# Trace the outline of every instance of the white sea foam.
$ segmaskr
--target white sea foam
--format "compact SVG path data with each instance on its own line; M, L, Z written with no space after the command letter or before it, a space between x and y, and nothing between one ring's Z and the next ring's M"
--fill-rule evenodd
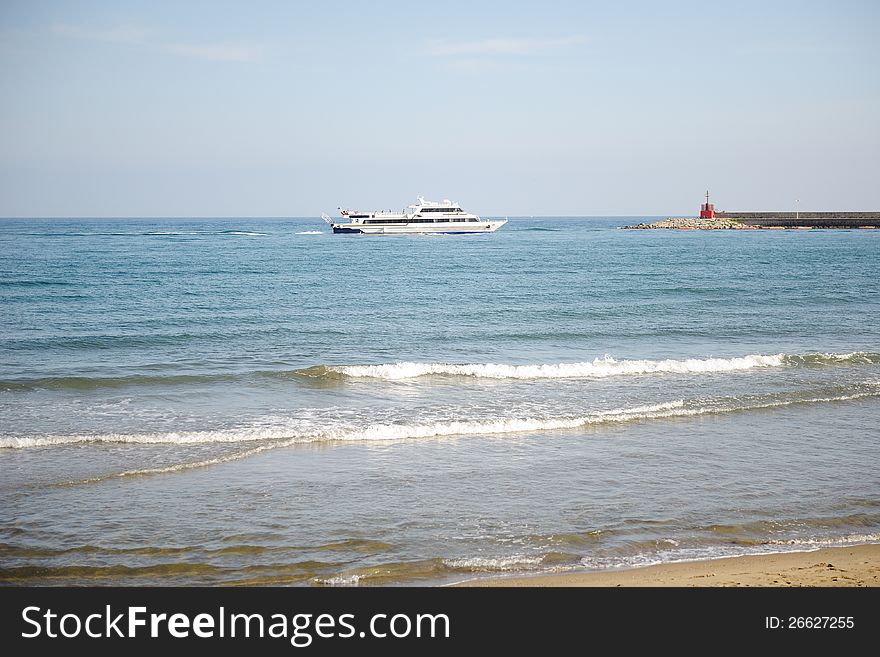
M280 427L260 427L258 428L241 428L212 431L173 432L157 433L126 434L118 433L38 436L30 437L0 437L0 448L50 447L89 442L99 443L161 444L184 445L219 443L236 443L256 441L276 440L284 436L285 430Z
M317 578L317 583L329 586L358 586L359 583L363 576L358 574L354 574L350 575L340 575L327 578Z
M245 236L266 236L266 233L251 231L236 230L210 231L191 231L181 230L179 231L151 231L142 233L147 236L206 236L218 234Z
M480 571L502 571L521 570L540 565L543 561L543 556L535 556L518 555L507 557L478 557L451 559L444 559L443 562L447 567L458 569Z
M281 445L267 443L251 449L235 452L214 458L191 462L186 462L153 468L135 469L76 481L66 482L70 484L79 484L94 483L111 479L128 477L167 474L217 465L246 458L276 447Z
M376 423L360 426L345 424L323 426L319 423L292 420L261 423L255 427L222 430L142 434L93 434L62 436L0 437L0 448L48 447L88 442L186 445L216 443L259 443L255 449L204 463L208 465L242 457L268 449L315 442L331 442L390 441L473 435L487 435L562 430L597 425L777 408L799 404L838 402L880 396L880 383L862 383L863 389L852 394L818 397L803 397L743 403L735 399L676 401L599 411L577 416L541 417L511 417L418 423ZM164 467L155 472L167 471ZM179 466L168 466L173 470Z
M769 545L801 546L819 548L826 546L849 545L853 545L867 543L876 543L880 542L880 533L870 533L864 534L860 533L834 537L812 538L802 538L782 540L772 540L768 541Z
M204 234L198 231L153 231L144 233L144 235L153 236L191 236Z
M662 373L708 373L738 371L759 368L779 367L785 363L785 354L767 355L754 354L741 357L672 360L617 360L609 356L586 362L528 365L517 365L486 363L482 364L460 364L404 362L377 365L329 366L329 371L355 378L373 378L393 380L407 379L430 375L447 375L499 379L539 379L600 378L623 375L632 375Z
M876 355L863 352L851 352L843 354L827 353L816 354L818 357L830 360L842 361L863 360L870 362L874 360Z
M646 552L630 555L596 557L588 556L581 558L580 565L591 570L600 570L649 566L653 565L699 561L707 559L724 559L750 555L768 555L801 552L811 552L827 547L860 545L880 542L880 532L816 538L800 538L785 540L771 540L754 546L746 547L738 545L723 544L695 547L679 547L677 543L671 549L662 549L656 552Z

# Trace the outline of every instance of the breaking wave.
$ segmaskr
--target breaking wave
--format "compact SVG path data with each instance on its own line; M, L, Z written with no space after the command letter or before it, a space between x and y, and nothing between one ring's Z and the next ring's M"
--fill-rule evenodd
M846 354L823 353L800 355L751 355L729 358L704 358L653 360L618 360L609 356L586 362L522 365L484 363L466 364L403 362L374 365L321 365L295 370L258 370L238 372L201 373L160 375L156 373L98 377L79 376L0 379L0 392L16 392L40 389L65 390L85 390L134 386L197 385L257 378L285 380L292 377L333 380L369 378L387 380L405 380L428 376L451 376L504 380L519 380L601 378L632 375L721 373L781 367L824 367L880 364L880 353L854 352Z
M272 421L264 420L258 426L209 431L170 432L165 433L56 435L23 437L15 436L0 436L0 448L52 447L83 443L161 444L178 445L251 443L251 448L202 461L128 472L122 474L151 474L174 471L235 460L271 449L309 443L411 440L472 435L492 435L565 430L613 424L771 409L795 405L819 404L880 397L880 382L864 382L830 390L774 395L677 400L655 404L596 411L572 416L497 417L449 421L354 424L338 424L334 419L326 423L279 418Z
M218 443L242 443L251 442L264 443L254 453L268 447L278 447L304 443L340 441L352 442L363 441L388 441L463 435L517 433L575 428L587 425L664 417L680 413L685 403L681 400L661 404L603 411L577 417L543 418L507 418L421 423L379 423L362 426L333 426L322 428L313 425L302 426L295 422L280 422L274 425L213 431L198 431L143 434L105 434L27 437L0 437L0 448L48 447L88 442L103 443L160 444L184 445Z
M786 366L816 366L842 364L880 364L880 353L855 352L850 354L764 355L757 354L730 358L704 358L649 360L618 360L609 356L583 362L528 365L493 364L464 364L401 362L374 365L318 366L297 371L298 375L310 377L327 377L372 378L390 380L400 380L432 375L501 379L544 379L599 378L627 375L709 373L717 373Z

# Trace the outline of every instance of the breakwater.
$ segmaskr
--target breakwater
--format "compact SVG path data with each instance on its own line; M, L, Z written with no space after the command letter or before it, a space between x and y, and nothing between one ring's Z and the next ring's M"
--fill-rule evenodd
M668 229L691 230L710 230L743 229L745 225L737 221L726 219L719 219L715 218L711 219L692 217L683 217L679 218L668 218L657 222L623 226L626 229Z
M707 218L699 217L690 217L668 218L654 223L622 226L627 229L667 229L690 230L738 230L796 228L804 229L815 228L819 229L842 228L880 228L880 212L725 212L716 212L716 217Z
M860 212L830 211L828 212L716 212L716 218L720 220L731 220L747 225L763 227L799 227L822 228L843 228L880 227L880 212Z

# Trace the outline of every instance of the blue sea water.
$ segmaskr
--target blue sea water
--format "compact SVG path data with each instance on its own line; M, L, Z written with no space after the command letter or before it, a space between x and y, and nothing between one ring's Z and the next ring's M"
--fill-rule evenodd
M515 218L495 234L473 236L334 236L316 219L0 220L0 582L31 584L425 584L515 572L555 572L880 541L880 230L628 231L617 228L646 218Z

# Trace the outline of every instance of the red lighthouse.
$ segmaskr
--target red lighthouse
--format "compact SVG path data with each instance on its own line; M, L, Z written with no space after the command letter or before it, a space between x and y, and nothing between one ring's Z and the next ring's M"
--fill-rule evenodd
M713 204L709 203L709 193L707 190L706 195L706 203L701 205L700 218L705 218L712 219L716 218L716 212Z

